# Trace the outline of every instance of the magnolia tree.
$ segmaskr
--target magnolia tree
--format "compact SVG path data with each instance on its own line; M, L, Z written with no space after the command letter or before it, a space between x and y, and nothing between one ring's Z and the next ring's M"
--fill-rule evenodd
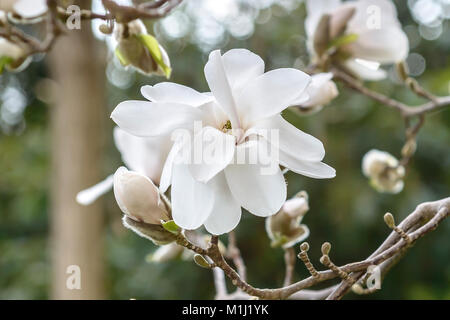
M288 67L266 71L264 61L250 50L237 48L224 52L212 50L203 71L211 92L200 92L185 85L166 82L141 87L141 93L145 100L131 100L120 103L110 116L117 126L114 130L114 140L125 164L105 180L77 194L77 202L88 205L111 189L122 212L124 226L160 246L151 259L156 262L168 261L181 256L213 271L217 299L339 299L352 290L358 294L367 294L379 289L381 280L389 269L423 236L434 229L450 214L450 198L421 204L400 223L396 223L392 214L386 212L384 221L392 231L382 244L365 259L339 266L332 262L331 243L322 244L320 263L325 268L320 272L308 256L309 244L305 241L310 233L308 227L300 222L309 209L307 191L299 191L295 197L287 200L287 184L284 175L289 171L315 179L333 179L340 169L324 164L325 148L320 140L298 129L280 115L287 107L305 116L318 112L339 94L336 83L376 101L381 105L398 111L405 123L405 141L398 158L382 150L369 150L362 160L362 172L376 191L396 194L402 191L407 167L416 150L416 138L428 114L450 105L450 96L438 97L422 88L418 82L410 77L404 61L409 51L408 40L398 20L395 5L389 0L340 1L336 0L307 0L305 27L311 63L304 71ZM9 0L1 1L0 50L0 68L13 72L23 69L28 65L33 54L49 51L57 38L68 29L75 28L81 19L101 19L100 31L116 39L115 55L123 66L133 68L146 75L158 74L169 78L171 73L169 54L147 30L142 20L159 18L169 14L182 0L136 1L129 5L122 5L110 0L102 0L106 14L80 9L66 1ZM244 260L239 251L234 232L240 222L242 209L266 220L266 232L274 247L281 247L285 252L285 280L282 287L271 289L256 288L247 282ZM377 81L386 78L387 74L381 65L395 65L399 79L414 93L428 101L422 105L411 106L369 89L363 80ZM22 32L21 24L46 25L45 37L41 40ZM311 276L293 284L294 266L298 256ZM310 289L319 283L336 278L341 279L338 284L319 290ZM237 289L230 294L226 287L227 277ZM222 235L228 235L227 247L218 238Z

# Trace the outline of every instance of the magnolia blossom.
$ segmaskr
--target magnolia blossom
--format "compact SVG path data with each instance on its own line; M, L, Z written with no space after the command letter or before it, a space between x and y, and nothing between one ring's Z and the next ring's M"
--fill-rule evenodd
M209 232L216 235L232 231L240 221L241 207L258 216L266 217L278 212L286 199L286 184L279 164L299 174L315 178L333 178L336 170L321 162L325 154L323 144L317 139L297 129L282 118L280 113L302 95L310 80L308 75L296 69L278 69L264 73L264 63L260 57L245 49L233 49L222 56L218 50L211 52L204 71L211 93L200 93L188 87L167 82L141 88L142 93L149 101L125 101L117 106L111 116L120 128L136 136L149 137L174 134L174 144L165 163L161 178L160 189L164 193L171 184L172 215L176 224L185 229L192 230L204 225ZM213 162L202 153L200 159L186 161L184 154L196 155L199 149L214 154ZM240 157L257 150L261 161L254 163ZM187 133L190 138L185 139Z
M300 224L304 216L309 209L308 196L306 191L300 192L294 197L286 201L279 212L275 215L271 216L266 219L266 231L269 237L272 241L272 247L281 246L284 248L288 248L306 239L309 235L309 229L306 225Z
M374 149L364 155L362 162L362 170L364 175L369 178L373 187L380 192L398 193L403 189L404 185L403 179L405 174L405 169L394 156L386 152Z
M408 39L397 18L397 12L393 3L389 0L363 0L342 2L341 0L307 0L307 17L305 23L305 27L309 41L310 50L315 51L312 44L319 23L324 14L330 15L330 24L327 36L330 42L340 37L355 35L355 39L343 44L339 49L347 59L344 63L345 67L362 78L370 80L378 80L386 77L386 72L378 68L382 64L396 63L403 60L407 57L409 49Z
M306 90L305 94L294 105L298 107L300 111L306 114L312 114L317 112L321 110L325 105L329 103L338 96L338 90L336 84L332 81L333 75L332 73L320 73L311 76L311 81Z
M122 157L122 159L127 168L133 171L141 174L149 178L154 184L159 185L164 163L172 145L170 136L164 136L144 138L132 135L117 127L113 131L114 137L114 142ZM78 193L77 198L77 202L83 205L88 205L92 203L101 196L111 190L113 186L113 175L110 175L103 181L89 188Z
M12 12L24 18L34 18L44 14L47 10L47 0L0 0L0 10L7 12Z

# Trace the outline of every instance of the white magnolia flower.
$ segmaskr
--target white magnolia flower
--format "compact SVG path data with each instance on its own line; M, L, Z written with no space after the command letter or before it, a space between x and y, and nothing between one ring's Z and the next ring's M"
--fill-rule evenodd
M294 197L286 201L279 212L275 215L268 217L265 225L267 233L272 242L273 247L281 246L284 248L288 248L304 240L308 237L310 232L308 227L301 223L304 215L309 211L308 196L305 191L301 191Z
M142 94L152 102L138 101L125 101L117 106L110 117L124 130L138 136L147 137L171 134L183 129L193 135L192 141L177 140L171 150L164 166L159 189L164 193L171 184L172 215L176 224L185 229L192 230L204 225L209 232L216 235L228 232L235 228L241 218L241 207L258 216L266 217L278 212L286 199L286 184L279 163L295 172L314 178L330 178L335 176L335 170L321 162L325 154L324 147L319 140L297 129L282 118L280 112L297 100L308 85L310 77L297 69L278 69L264 73L264 63L260 57L245 49L233 49L222 56L218 50L211 53L205 68L205 77L213 94L203 94L184 86L167 82L141 88ZM237 155L257 149L267 151L269 145L279 151L279 160L270 159L275 170L270 174L261 174L264 164L236 164ZM199 162L188 163L179 160L184 152L194 146L201 146L216 154L212 163L203 159ZM262 129L276 129L280 139L273 139L272 135L264 134ZM195 122L202 121L204 127L194 132ZM268 158L268 153L262 152Z
M117 127L113 131L114 137L114 142L122 157L122 159L126 167L149 178L154 184L159 185L164 163L171 148L172 144L170 136L164 136L143 138L132 135ZM89 188L82 191L77 194L77 202L83 205L88 205L92 203L101 196L111 190L113 186L113 175L110 175L103 181Z
M307 18L305 22L305 27L309 41L309 48L313 51L311 43L320 20L324 14L330 14L330 37L335 36L342 24L345 17L354 9L354 13L347 23L344 35L356 35L355 41L346 44L340 49L351 57L345 61L345 65L349 70L362 78L369 80L378 80L386 77L386 72L378 68L382 64L396 63L403 60L407 57L409 49L408 39L397 18L397 11L391 0L363 0L342 2L341 0L307 0Z
M13 12L24 18L34 18L44 14L47 10L47 0L0 0L0 10L8 12Z
M311 76L311 81L306 89L305 94L298 100L300 101L294 103L294 106L298 106L299 110L306 114L311 114L320 111L326 104L330 103L333 99L337 97L339 93L336 84L332 81L333 75L332 73L320 73Z
M405 168L399 164L399 162L395 157L388 153L380 150L372 149L364 155L362 162L362 170L364 175L369 178L372 185L378 192L398 193L403 189L404 185L403 179L405 175Z
M150 179L144 175L128 170L124 167L120 167L116 172L113 179L114 183L114 193L117 203L122 211L124 213L132 219L141 222L149 224L160 225L162 220L166 221L169 220L169 215L165 206L162 200L158 189Z

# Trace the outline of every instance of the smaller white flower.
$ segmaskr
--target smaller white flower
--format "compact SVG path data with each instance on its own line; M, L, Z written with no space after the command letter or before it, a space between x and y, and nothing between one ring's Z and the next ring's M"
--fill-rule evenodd
M329 45L339 43L338 52L343 66L355 75L367 80L379 80L386 77L386 72L379 67L383 64L390 64L402 61L407 57L409 50L409 42L397 17L397 9L391 0L364 0L352 1L330 0L306 0L307 16L305 24L308 41L309 50L316 56L314 42L316 38L324 40L316 42L321 44L321 50L326 51ZM329 15L329 28L321 27L320 23L325 15Z
M304 215L309 211L308 196L305 191L301 191L294 197L286 201L278 213L270 217L266 218L266 231L271 241L271 246L276 247L281 246L285 249L291 247L304 240L309 236L309 228L305 225L301 223Z
M386 152L374 149L373 149L364 155L362 162L362 170L364 175L369 178L372 186L379 192L398 193L403 190L404 184L403 179L405 175L405 169L394 156Z
M161 224L161 220L170 220L169 215L162 200L158 189L149 178L138 173L127 170L125 167L120 167L114 175L114 194L118 205L122 211L124 213L132 219L144 223L157 225Z
M300 111L306 114L311 114L315 113L319 111L326 105L332 101L333 99L337 97L339 93L336 84L332 81L333 75L332 73L320 73L311 76L311 81L306 90L305 94L300 97L300 99L293 105L298 107Z

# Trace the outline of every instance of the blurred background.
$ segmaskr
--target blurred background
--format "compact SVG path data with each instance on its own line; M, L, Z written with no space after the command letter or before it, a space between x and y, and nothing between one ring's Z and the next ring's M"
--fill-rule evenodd
M121 213L111 192L86 209L75 203L75 195L80 190L94 184L115 171L122 163L112 140L113 123L108 115L120 101L140 98L139 86L165 81L160 77L148 77L122 68L112 53L114 42L97 33L98 23L83 24L82 31L72 31L59 41L51 54L37 57L25 71L15 74L3 73L0 80L0 299L96 298L119 299L211 299L215 295L211 272L181 260L158 264L146 262L146 256L155 251L156 246L121 226ZM303 221L310 229L311 260L319 266L320 246L326 240L333 244L333 260L338 265L363 259L379 246L390 231L383 222L384 212L391 211L399 222L421 202L439 199L450 195L450 110L429 115L418 137L418 150L407 170L404 190L398 195L376 193L361 172L361 159L366 152L373 148L387 151L398 157L404 141L404 126L399 114L340 86L340 96L317 114L304 118L289 110L283 114L291 123L322 140L327 152L325 162L337 169L337 178L330 180L316 180L291 173L287 174L289 197L304 189L309 193L310 209ZM170 16L146 25L166 49L171 59L173 70L171 81L187 85L200 91L208 90L202 70L211 49L248 48L262 57L268 70L281 67L304 68L308 63L304 29L305 7L301 0L186 0ZM411 0L396 2L401 23L410 40L410 54L407 61L412 75L426 88L437 95L450 95L450 0ZM346 299L450 299L450 223L446 220L437 230L419 241L387 276L380 291L366 297L349 294ZM271 248L264 227L264 219L245 213L236 232L239 246L248 268L248 282L258 287L280 287L284 277L283 250ZM410 104L423 102L399 84L392 69L388 80L366 84L374 89ZM82 287L88 294L84 296L70 296L60 290L65 284L67 264L85 264L89 267L82 269ZM308 275L305 266L297 261L295 281ZM101 12L100 1L95 0L92 6ZM81 261L71 261L75 255Z

